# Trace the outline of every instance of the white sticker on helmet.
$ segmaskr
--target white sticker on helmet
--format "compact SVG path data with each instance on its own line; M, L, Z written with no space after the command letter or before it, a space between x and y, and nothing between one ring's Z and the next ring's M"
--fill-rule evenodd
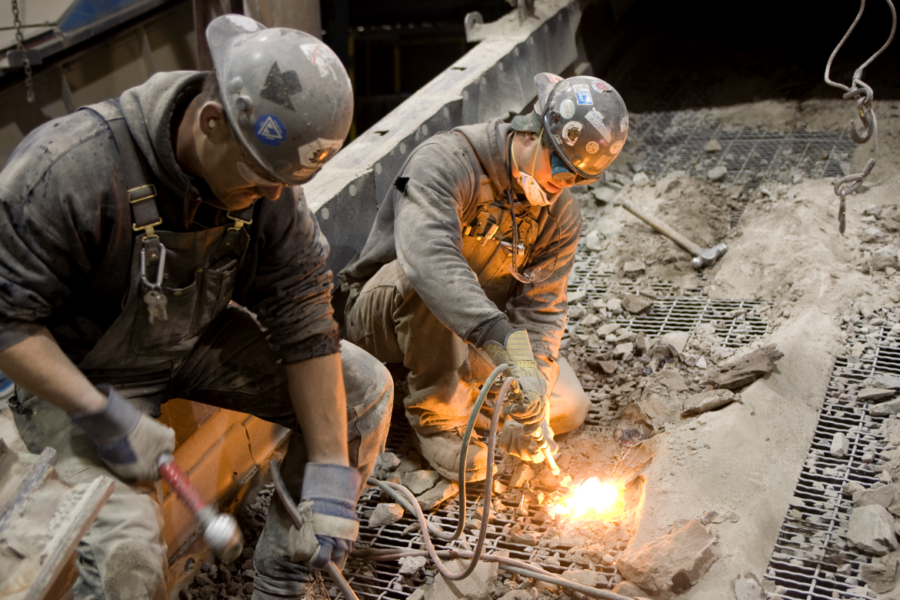
M588 154L596 154L600 147L598 143L594 141L590 141L585 145L585 149Z
M570 121L564 126L562 134L563 139L567 145L573 146L579 137L583 124L577 121Z
M560 105L560 113L562 117L566 119L570 119L574 116L575 112L575 108L574 104L571 99L564 99Z
M618 140L610 146L609 152L613 155L617 155L621 150L624 144L624 140Z
M604 140L608 143L611 141L611 133L610 129L603 120L603 115L594 108L585 115L585 119L598 131Z
M248 32L255 32L265 28L258 22L248 17L241 15L229 14L224 16L230 23Z
M622 133L626 133L628 131L629 125L629 121L627 113L621 120L620 124L620 128Z
M318 70L321 77L324 78L330 75L336 82L338 78L335 69L335 63L339 60L336 54L326 45L321 43L315 44L302 44L300 47L309 60Z

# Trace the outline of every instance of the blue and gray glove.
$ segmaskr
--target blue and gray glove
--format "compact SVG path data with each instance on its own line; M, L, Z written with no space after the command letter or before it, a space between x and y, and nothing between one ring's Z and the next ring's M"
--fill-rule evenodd
M69 413L69 418L96 444L98 453L113 473L124 480L139 480L158 481L157 460L162 453L172 453L175 447L175 434L173 430L147 415L143 414L122 397L111 385L101 385L97 388L109 397L104 408L96 412Z
M301 499L298 509L304 520L302 531L292 530L293 561L305 560L314 568L323 569L330 560L341 569L352 550L358 535L359 523L355 511L360 485L360 473L352 468L339 465L319 463L308 463L305 467Z

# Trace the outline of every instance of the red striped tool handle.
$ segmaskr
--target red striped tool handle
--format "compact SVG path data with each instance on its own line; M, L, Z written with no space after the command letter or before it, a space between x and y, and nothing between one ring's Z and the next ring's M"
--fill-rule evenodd
M170 455L162 455L159 460L158 465L158 471L160 475L177 494L187 505L195 515L206 507L206 503L191 483L184 472L174 463L174 458Z

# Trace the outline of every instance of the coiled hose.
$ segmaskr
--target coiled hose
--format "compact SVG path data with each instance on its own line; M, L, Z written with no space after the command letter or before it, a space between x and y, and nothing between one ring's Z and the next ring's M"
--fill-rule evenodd
M359 548L352 553L352 557L375 561L393 561L412 556L428 556L445 580L460 580L470 576L480 560L499 563L500 568L513 573L570 589L600 600L635 600L628 597L576 583L557 576L535 565L522 561L483 552L490 517L496 435L501 411L499 405L495 406L486 442L488 452L482 520L474 552L459 550L437 551L431 540L431 535L449 541L458 539L464 530L466 513L466 485L465 476L468 446L472 435L477 417L481 410L487 395L498 376L509 368L506 363L496 367L486 380L472 410L462 441L458 474L459 490L459 510L457 528L451 533L445 532L426 520L423 512L412 492L404 486L370 477L368 483L376 486L392 497L407 511L415 515L421 531L425 547L425 551L400 551L393 549ZM280 461L273 460L270 470L276 492L298 529L302 527L303 521L287 490L279 471ZM359 600L335 564L329 563L326 569L347 600ZM460 573L449 572L442 560L459 558L471 560L469 566ZM505 397L513 379L508 377L502 385L497 397L501 399Z

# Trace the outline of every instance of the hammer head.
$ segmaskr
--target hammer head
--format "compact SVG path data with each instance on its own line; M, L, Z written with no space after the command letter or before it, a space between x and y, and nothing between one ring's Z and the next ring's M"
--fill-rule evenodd
M203 530L203 534L209 547L220 560L227 563L231 562L241 555L243 548L243 536L233 516L229 514L218 513L206 506L197 516Z
M727 251L727 247L724 243L720 243L712 247L704 250L692 259L691 264L696 271L714 265Z

